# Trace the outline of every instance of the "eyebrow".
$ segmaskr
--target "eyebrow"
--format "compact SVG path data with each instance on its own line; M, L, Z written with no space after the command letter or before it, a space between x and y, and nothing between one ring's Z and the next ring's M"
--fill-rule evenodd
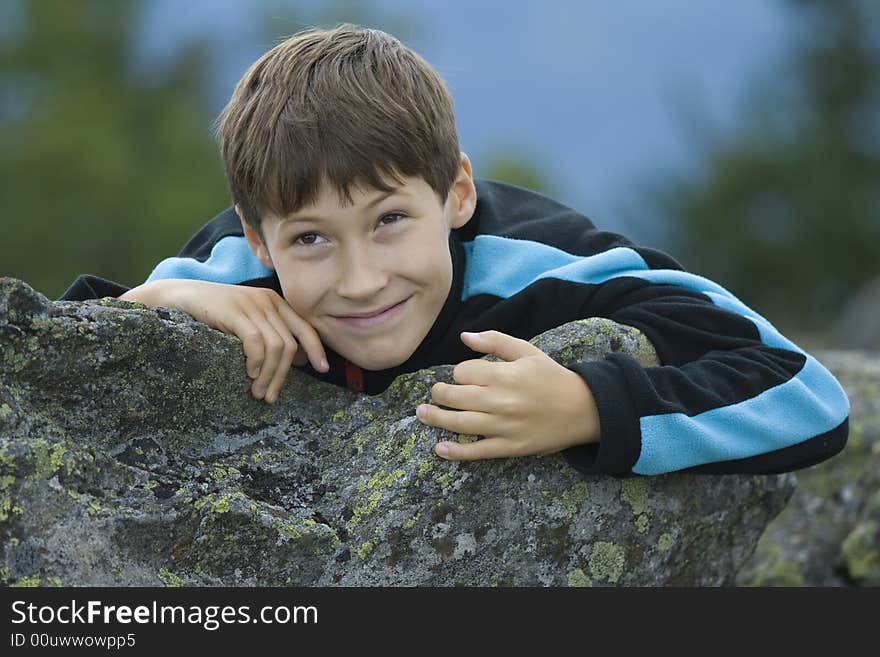
M369 210L388 198L397 194L405 195L402 187L398 187L386 192L382 192L372 200L365 204L364 208ZM299 216L289 216L282 219L282 222L287 225L303 222L311 222L320 223L323 221L320 217L305 215Z

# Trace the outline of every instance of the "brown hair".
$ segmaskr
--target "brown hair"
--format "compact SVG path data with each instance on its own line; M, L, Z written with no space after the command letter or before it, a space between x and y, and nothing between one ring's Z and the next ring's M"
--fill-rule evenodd
M233 200L242 210L247 222L261 232L261 217L267 212L283 217L315 202L322 181L327 181L350 206L352 184L387 191L403 183L402 176L421 176L444 203L460 166L460 152L450 93L441 77L424 59L387 33L346 23L331 29L310 29L292 36L265 53L238 82L230 100L216 122L216 134Z

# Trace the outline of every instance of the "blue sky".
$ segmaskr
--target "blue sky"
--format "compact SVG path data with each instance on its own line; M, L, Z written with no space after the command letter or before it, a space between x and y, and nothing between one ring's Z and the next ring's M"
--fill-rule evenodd
M512 147L537 164L554 183L554 196L592 217L601 226L627 232L627 214L637 210L634 204L642 182L658 172L682 171L697 166L694 145L701 125L723 136L741 112L750 80L771 77L788 51L794 36L785 6L780 0L690 0L547 1L535 2L443 0L375 0L368 4L376 18L369 25L390 31L430 61L445 78L454 95L461 144L474 163L476 176L494 148ZM138 51L147 59L159 64L183 37L209 35L215 47L216 68L214 110L218 112L246 67L271 45L260 32L251 1L158 0L152 4ZM288 18L293 12L308 24L318 22L329 1L287 2L269 2L272 24L281 34L295 31L299 27ZM334 14L358 23L356 12Z

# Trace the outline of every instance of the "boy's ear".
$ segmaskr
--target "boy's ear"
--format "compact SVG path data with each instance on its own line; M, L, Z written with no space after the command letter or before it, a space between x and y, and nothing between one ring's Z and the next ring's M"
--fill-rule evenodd
M233 207L240 220L245 237L251 250L257 259L266 267L274 271L274 267L268 249L260 236L258 231L251 226L245 219L240 207L237 204Z
M450 191L447 202L451 204L450 211L450 227L455 229L464 226L471 218L475 212L477 196L472 174L472 168L468 156L462 151L459 171Z

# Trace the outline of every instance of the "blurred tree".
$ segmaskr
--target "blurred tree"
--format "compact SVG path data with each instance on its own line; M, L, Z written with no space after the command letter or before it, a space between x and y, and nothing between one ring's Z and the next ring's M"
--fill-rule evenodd
M131 61L131 46L144 3L107 0L71 0L52 2L18 2L16 27L0 31L0 180L0 206L4 215L0 275L15 275L50 297L59 296L78 273L93 273L131 285L141 283L160 256L173 255L195 228L229 203L219 156L211 135L211 117L207 105L207 50L196 43L184 47L166 74L137 74Z
M757 88L746 116L731 138L703 144L703 174L691 179L665 179L652 191L662 213L672 221L675 242L666 246L688 267L717 280L788 332L819 333L831 323L849 294L866 280L880 274L880 37L880 4L873 0L789 0L789 8L802 30L788 67Z
M552 197L557 193L550 176L545 174L549 169L537 156L526 153L524 149L511 143L506 145L496 145L489 149L489 153L478 170L473 171L475 177L492 179L532 190Z

